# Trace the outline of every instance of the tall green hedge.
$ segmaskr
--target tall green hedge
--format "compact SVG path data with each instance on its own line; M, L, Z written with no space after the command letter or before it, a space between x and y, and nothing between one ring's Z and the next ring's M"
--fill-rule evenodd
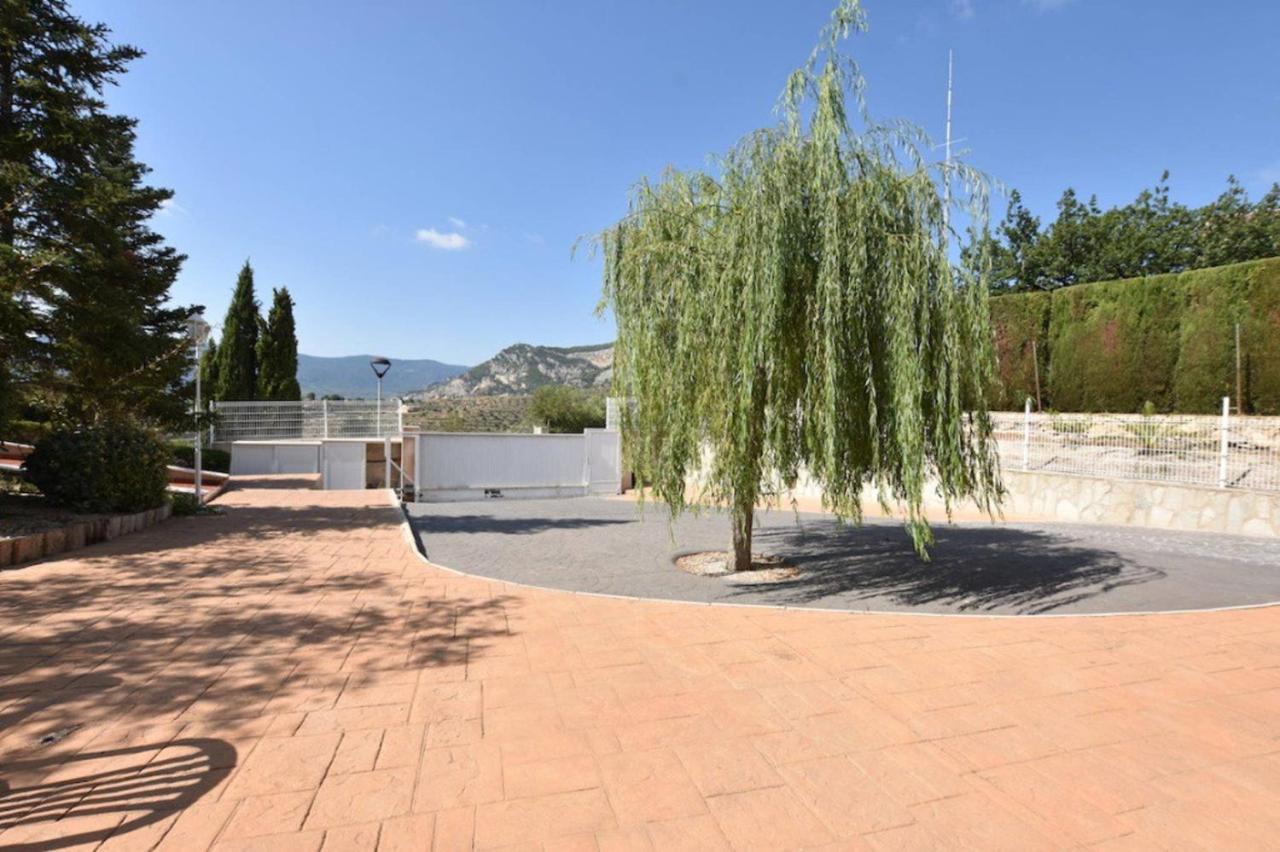
M1013 294L990 300L991 323L995 337L997 360L997 381L989 399L991 406L999 411L1021 409L1026 399L1036 399L1036 372L1033 353L1039 363L1039 380L1043 396L1048 375L1048 349L1047 344L1050 315L1050 293L1045 292Z
M1139 411L1148 400L1160 411L1215 412L1223 396L1236 397L1235 324L1240 322L1245 411L1280 415L1280 257L1178 274L1072 286L1051 292L1000 296L990 301L998 358L998 387L993 390L992 405L1016 410L1027 396L1034 396L1034 376L1031 365L1031 339L1037 341L1044 406L1063 411Z

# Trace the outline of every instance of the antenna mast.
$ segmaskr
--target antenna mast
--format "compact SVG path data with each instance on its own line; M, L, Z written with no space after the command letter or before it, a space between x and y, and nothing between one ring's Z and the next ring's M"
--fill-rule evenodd
M951 200L951 189L952 113L953 53L949 48L948 55L948 76L946 106L945 144L945 161L943 170L944 178L944 232L949 230L949 220Z

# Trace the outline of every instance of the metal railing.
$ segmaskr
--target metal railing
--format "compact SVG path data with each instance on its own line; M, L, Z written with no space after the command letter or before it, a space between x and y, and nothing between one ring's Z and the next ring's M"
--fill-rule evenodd
M992 412L992 418L1002 466L1007 471L1045 472L1264 491L1280 491L1280 417L1233 416L1225 399L1222 415L1049 414L1025 412Z
M398 435L403 431L403 406L400 399L383 399L381 412L376 401L356 400L309 400L290 402L252 401L211 402L212 420L210 439L214 442L228 442L242 440L272 440L342 438L377 438Z

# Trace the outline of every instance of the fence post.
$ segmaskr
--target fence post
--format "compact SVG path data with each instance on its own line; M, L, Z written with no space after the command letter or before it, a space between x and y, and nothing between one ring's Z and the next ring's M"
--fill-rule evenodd
M397 431L401 434L403 434L404 428L403 424L404 412L404 404L403 399L398 399L397 422Z
M1222 399L1222 409L1220 427L1219 468L1218 485L1221 489L1227 487L1228 467L1229 437L1228 439L1230 398L1225 395Z
M329 438L329 425L328 400L322 400L323 428L323 435L325 439Z
M1023 440L1022 447L1022 470L1026 473L1029 469L1029 449L1032 400L1028 397L1025 401L1024 408Z
M385 469L384 478L384 488L393 489L392 478L391 441L389 437L383 437L384 447L384 465Z

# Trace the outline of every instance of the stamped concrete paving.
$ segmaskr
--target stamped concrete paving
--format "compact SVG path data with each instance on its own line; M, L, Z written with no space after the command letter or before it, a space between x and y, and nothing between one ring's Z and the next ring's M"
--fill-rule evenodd
M1274 845L1280 824L1280 609L1102 619L950 619L713 607L606 599L531 590L448 574L418 560L379 493L242 490L226 495L227 516L178 520L65 559L0 574L0 848L428 849L1001 848L1261 848Z
M931 562L920 562L899 522L871 519L861 528L839 524L827 516L781 510L757 513L756 549L784 556L803 570L798 578L770 585L747 585L688 575L673 568L672 559L678 552L726 548L731 529L724 513L684 516L671 528L664 508L650 504L642 514L634 502L619 499L573 498L549 500L493 500L410 506L414 526L430 559L472 574L546 587L652 598L881 611L1002 614L1151 612L1280 602L1280 546L1272 539L1087 525L978 522L936 526Z

